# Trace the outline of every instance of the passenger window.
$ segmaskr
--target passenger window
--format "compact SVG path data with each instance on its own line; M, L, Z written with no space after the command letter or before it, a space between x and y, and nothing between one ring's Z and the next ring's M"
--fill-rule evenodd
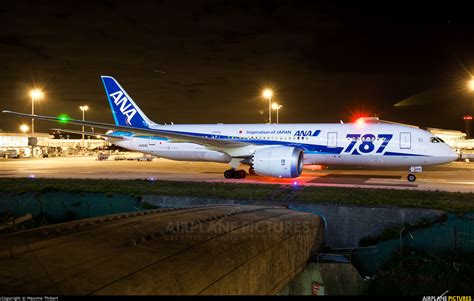
M430 140L431 143L439 143L438 139L435 137L431 137Z

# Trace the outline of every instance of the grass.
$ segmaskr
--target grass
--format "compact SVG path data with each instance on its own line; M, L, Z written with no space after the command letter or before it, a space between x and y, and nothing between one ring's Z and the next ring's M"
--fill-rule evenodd
M291 186L250 184L169 181L123 180L99 179L52 179L38 178L34 179L18 178L0 178L0 193L15 194L30 192L41 194L54 191L75 192L82 193L87 192L106 193L107 195L124 194L135 196L151 194L226 199L258 201L274 201L316 203L364 205L369 206L391 206L438 209L456 213L461 213L474 211L474 193L462 193L430 191L379 189L328 187L307 186L296 188Z

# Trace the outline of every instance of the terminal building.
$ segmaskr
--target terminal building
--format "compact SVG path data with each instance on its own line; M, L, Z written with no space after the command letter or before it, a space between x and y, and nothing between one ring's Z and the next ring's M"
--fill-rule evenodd
M447 144L456 149L472 147L474 142L474 139L467 139L467 134L463 132L455 130L450 130L434 128L426 128L429 132L445 141Z
M444 141L459 154L461 160L474 160L474 139L468 139L468 135L463 132L455 130L450 130L434 128L425 128L434 135L440 138Z
M17 158L25 157L60 156L78 154L82 152L88 152L93 150L102 149L110 145L111 144L101 139L93 139L89 136L84 139L70 139L70 135L58 137L48 133L35 133L35 137L31 137L31 134L0 132L0 157Z

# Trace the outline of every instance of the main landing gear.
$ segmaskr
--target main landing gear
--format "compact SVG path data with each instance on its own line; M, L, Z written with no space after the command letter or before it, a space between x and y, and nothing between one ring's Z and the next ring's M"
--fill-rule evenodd
M228 179L231 178L242 179L246 177L246 173L245 170L241 170L229 169L224 172L224 177Z
M409 174L407 175L407 179L409 182L413 182L416 181L416 177L415 173L419 173L422 172L422 167L420 166L411 166L409 170Z

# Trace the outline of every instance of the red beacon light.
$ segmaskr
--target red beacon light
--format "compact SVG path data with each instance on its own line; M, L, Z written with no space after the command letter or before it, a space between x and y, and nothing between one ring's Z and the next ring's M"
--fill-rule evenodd
M467 115L462 118L465 120L472 120L473 118L473 116L469 115Z
M365 118L363 117L358 118L355 122L357 126L358 125L360 126L364 124L365 124Z
M356 119L355 122L354 122L357 127L362 127L366 125L368 123L375 123L379 122L379 118L377 117L360 117Z

